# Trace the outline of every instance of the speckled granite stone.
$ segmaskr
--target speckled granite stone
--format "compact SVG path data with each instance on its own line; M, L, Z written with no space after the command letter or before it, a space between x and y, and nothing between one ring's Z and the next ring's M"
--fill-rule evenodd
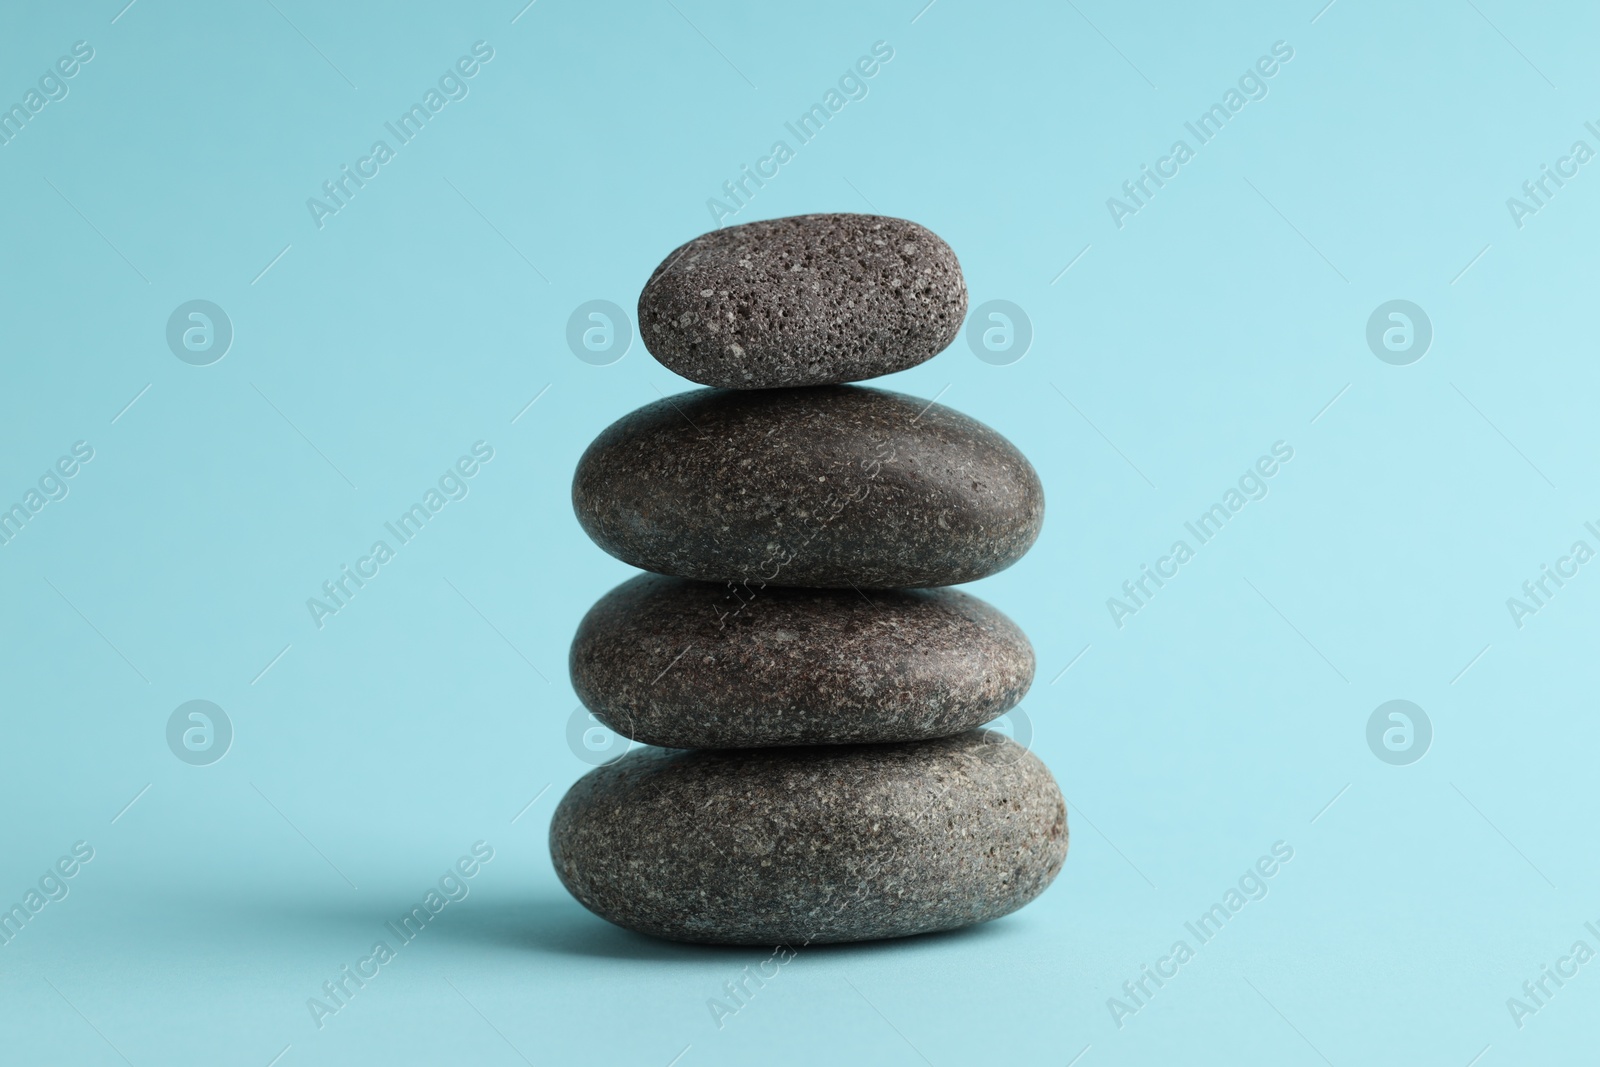
M638 318L643 343L662 364L694 382L723 388L756 389L859 381L916 366L945 348L958 334L968 306L962 271L950 246L926 228L906 220L860 214L814 214L736 225L705 234L676 249L653 273L638 299Z
M961 732L1003 715L1023 698L1034 676L1035 659L1027 638L1008 618L985 602L956 590L836 590L771 588L740 596L723 585L646 574L618 586L598 602L581 622L568 659L573 686L584 706L617 732L647 744L676 748L721 748L925 740Z
M973 731L942 739L893 745L682 752L644 748L589 773L571 788L553 815L550 840L554 868L567 889L590 910L616 924L648 934L683 941L762 945L855 941L947 930L993 919L1020 908L1046 888L1062 867L1068 844L1065 804L1054 780L1038 758L995 732Z
M588 535L615 557L646 570L705 580L789 586L927 587L968 582L1004 569L1023 555L1039 535L1044 507L1042 485L1029 462L1001 435L958 411L900 394L851 385L745 392L698 390L662 399L623 417L601 433L579 460L572 491L575 514Z

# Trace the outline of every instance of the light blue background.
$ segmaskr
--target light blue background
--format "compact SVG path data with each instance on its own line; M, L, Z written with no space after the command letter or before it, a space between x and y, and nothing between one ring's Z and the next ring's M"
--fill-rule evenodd
M1592 9L1491 0L1321 4L726 4L701 1L418 4L94 2L8 9L0 42L0 101L15 101L78 39L96 55L0 155L5 221L0 501L11 504L78 439L96 456L0 553L4 829L0 898L11 903L79 839L96 855L0 954L0 1000L8 1062L89 1064L586 1063L1050 1063L1499 1064L1571 1062L1592 1046L1600 963L1589 964L1518 1030L1505 1004L1600 919L1594 703L1600 565L1590 565L1519 630L1504 603L1600 518L1593 317L1600 178L1593 163L1518 230L1504 203L1600 118ZM1014 569L973 586L1030 632L1041 667L1025 713L1072 809L1066 871L1037 903L984 929L895 943L805 950L718 1030L705 1002L769 953L658 944L611 928L565 896L547 858L552 805L588 766L567 747L566 649L577 619L629 570L586 541L570 513L568 479L587 441L624 412L685 386L638 345L611 367L581 363L563 340L570 311L594 298L631 308L651 267L711 223L707 202L880 39L895 56L735 219L869 209L927 223L959 253L974 301L1013 300L1032 318L1033 349L1009 367L980 362L964 342L888 384L966 411L1008 435L1039 467L1050 503L1043 538ZM305 1005L478 839L496 850L471 887L319 1031ZM317 630L304 604L479 439L495 458L345 609ZM322 230L304 204L479 39L495 59ZM1279 439L1295 459L1123 629L1104 604ZM1295 58L1121 230L1104 203L1280 39ZM1279 839L1295 859L1120 1030L1106 1005ZM225 307L237 335L220 363L190 367L163 340L171 310L198 297ZM189 767L166 748L166 718L191 698L219 703L237 732L223 761ZM1420 363L1381 363L1363 340L1371 310L1398 297L1426 308L1436 337ZM1390 767L1366 747L1367 716L1393 697L1424 707L1436 734L1421 762Z

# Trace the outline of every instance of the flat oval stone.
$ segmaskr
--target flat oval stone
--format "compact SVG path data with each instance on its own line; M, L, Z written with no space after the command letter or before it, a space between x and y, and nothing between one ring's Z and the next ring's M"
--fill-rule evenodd
M569 789L552 818L550 845L556 872L567 889L587 908L619 926L672 940L772 946L889 938L957 928L1010 914L1040 894L1061 870L1068 844L1065 803L1053 778L1039 758L994 731L971 731L951 737L906 744L682 752L643 748L591 772Z
M725 388L750 389L842 383L876 377L918 365L944 349L958 334L967 309L967 292L959 264L950 246L926 228L906 220L861 214L812 214L731 226L707 233L678 248L654 271L640 295L638 309L641 337L651 354L671 370L697 383Z
M600 600L581 622L568 659L572 683L581 702L606 725L635 741L672 748L713 748L911 741L951 735L991 721L1018 704L1032 683L1036 660L1026 636L1004 614L975 597L951 589L872 591L768 588L746 600L719 584L645 574L623 583Z
M964 583L996 573L1019 559L1035 541L1043 521L1043 490L1035 470L1010 442L983 424L952 409L900 394L849 385L746 392L699 390L665 398L626 415L601 433L579 460L573 486L573 504L582 528L608 553L641 569L697 579L743 583L746 589L764 585L835 587L924 587Z

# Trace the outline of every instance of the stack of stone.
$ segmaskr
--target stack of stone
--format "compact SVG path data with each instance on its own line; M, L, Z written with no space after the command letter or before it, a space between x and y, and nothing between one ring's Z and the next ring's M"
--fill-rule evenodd
M607 726L645 745L577 781L554 813L550 841L556 873L581 904L622 927L681 941L774 945L864 940L951 929L1009 914L1042 892L1062 867L1067 847L1066 806L1047 768L1021 744L980 727L1015 707L1031 684L1036 661L1026 636L998 610L948 586L989 576L1018 560L1036 540L1043 518L1042 486L1029 462L1001 435L952 409L901 394L841 384L917 366L958 336L968 303L960 267L948 244L914 222L864 215L808 215L720 229L683 245L654 271L639 300L640 333L653 356L676 373L711 387L666 398L619 419L591 444L579 462L572 495L580 525L606 552L647 571L609 592L582 620L570 654L571 679L582 703Z

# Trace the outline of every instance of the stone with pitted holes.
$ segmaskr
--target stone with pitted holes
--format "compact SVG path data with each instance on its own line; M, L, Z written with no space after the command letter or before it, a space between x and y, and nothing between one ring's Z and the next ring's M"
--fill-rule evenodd
M725 388L754 389L843 383L876 377L916 366L944 349L959 333L968 305L961 268L950 246L927 228L906 220L862 214L811 214L750 223L714 230L679 247L654 270L637 303L641 336L652 355L668 368L697 383Z
M569 659L572 686L586 707L603 723L639 742L673 748L715 748L916 741L958 733L1002 716L1022 699L1032 681L1036 659L1024 633L988 603L956 590L844 590L767 588L745 598L719 584L646 574L623 583L597 602L580 624Z
M571 494L579 522L597 544L624 562L659 573L740 584L746 590L764 585L879 588L942 586L972 581L998 572L1019 559L1037 539L1045 512L1042 485L1032 466L1010 442L990 428L952 409L901 394L853 386L742 392L703 389L665 398L624 416L601 433L579 460Z
M591 911L622 927L675 941L754 945L861 941L952 929L997 918L1022 907L1045 889L1060 871L1069 845L1065 804L1056 783L1038 758L993 732L971 731L951 737L903 744L717 751L642 749L587 774L564 796L553 817L549 840L555 869L564 886Z

